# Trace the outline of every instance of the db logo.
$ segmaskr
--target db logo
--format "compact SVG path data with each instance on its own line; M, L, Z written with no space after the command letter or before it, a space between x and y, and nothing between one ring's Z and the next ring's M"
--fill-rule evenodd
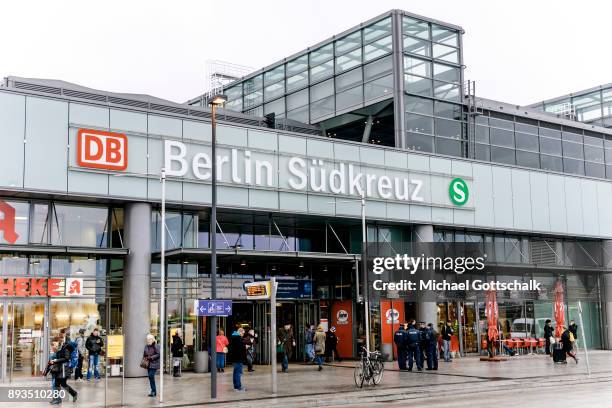
M395 309L391 309L387 310L385 314L387 324L392 324L399 323L399 311Z
M347 311L341 309L340 311L339 309L336 316L337 320L337 324L341 325L342 324L348 324L349 315Z
M67 278L65 282L65 295L68 296L82 296L83 294L83 279L77 278Z
M95 130L79 129L77 139L77 162L79 166L101 169L112 170L126 170L128 163L128 149L126 136L122 134Z

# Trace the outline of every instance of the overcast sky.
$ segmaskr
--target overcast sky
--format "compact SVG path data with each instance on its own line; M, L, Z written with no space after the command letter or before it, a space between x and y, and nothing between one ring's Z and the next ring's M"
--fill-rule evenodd
M568 1L538 1L382 0L300 0L256 1L250 0L150 1L34 1L6 0L0 8L0 75L59 79L102 90L148 94L182 103L202 92L205 81L204 69L206 60L215 59L258 68L268 65L390 9L399 8L464 27L464 59L467 66L466 79L476 80L478 96L524 105L612 81L612 54L609 50L611 5L596 0Z

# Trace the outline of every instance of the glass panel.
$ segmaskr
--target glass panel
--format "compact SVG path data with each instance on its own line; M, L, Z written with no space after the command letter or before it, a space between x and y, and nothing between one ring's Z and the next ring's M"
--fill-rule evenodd
M485 126L478 126L477 124L476 129L476 133L475 137L476 141L486 143L490 143L489 140L489 127Z
M454 156L459 157L463 157L463 145L464 143L460 141L455 139L450 139L438 137L435 138L436 146L436 153L438 154Z
M517 165L522 166L533 168L540 168L539 155L538 153L534 153L517 150L516 155Z
M436 24L432 24L432 41L436 42L457 47L459 46L458 39L458 34L456 31L445 28Z
M550 156L542 154L540 158L541 166L542 169L546 170L562 172L563 170L563 165L561 157Z
M490 130L490 134L491 144L493 145L509 147L514 147L514 134L512 131L501 129L491 127Z
M403 16L403 33L405 34L414 36L425 39L430 39L429 30L429 23L425 22L408 17Z
M51 260L51 275L56 276L92 277L100 277L104 278L106 273L106 260L91 260L86 257L53 257Z
M392 50L392 36L388 36L369 44L364 47L364 61L369 61L391 52Z
M362 57L361 52L361 48L357 49L336 58L336 73L344 72L352 68L361 64L361 59Z
M559 130L542 127L540 127L540 135L553 138L559 138L561 137L561 133Z
M428 116L424 116L415 114L406 113L406 124L405 124L407 132L415 132L429 134L433 134L433 118Z
M563 156L573 158L580 159L584 159L583 145L579 143L575 143L563 141ZM602 157L603 155L603 148L602 150Z
M391 28L392 26L391 19L390 17L375 23L363 29L363 36L364 44L379 38L383 36L391 34Z
M336 41L335 46L336 55L341 55L345 53L361 46L361 31L356 32L348 35Z
M489 122L491 127L495 127L503 129L512 130L514 130L514 126L513 122L496 118L489 118Z
M244 81L243 84L243 93L246 94L251 93L257 90L260 90L263 86L262 76L261 75L257 75L257 76L251 78Z
M289 92L302 88L308 85L308 72L306 71L287 78L286 90Z
M539 151L539 145L538 136L529 134L519 133L515 133L515 140L517 149L521 149L526 150L537 152Z
M577 120L584 122L587 121L591 121L600 118L602 114L601 111L601 105L600 92L599 90L588 94L573 98L572 103L574 107L576 112Z
M263 117L263 106L258 106L258 107L253 109L247 110L244 113L248 115L261 117L262 115Z
M361 85L356 87L336 94L336 109L338 110L343 109L357 105L360 105L363 101L363 88Z
M290 119L298 121L304 123L309 123L309 107L307 104L306 106L295 109L287 112L287 118Z
M308 104L308 89L303 90L287 96L287 109L292 110L297 108Z
M461 110L463 110L461 105L459 105L436 101L435 106L435 115L438 116L450 119L461 120L463 115Z
M334 114L334 97L330 96L315 102L311 102L311 118L314 122L314 120L329 114Z
M54 209L52 228L52 245L78 246L95 247L107 247L107 227L108 209L103 207L91 207L55 204Z
M589 145L598 146L603 146L603 138L601 138L590 136L586 136L585 134L584 139L584 143Z
M328 44L315 50L310 53L310 65L313 66L318 65L323 62L329 60L333 58L333 44Z
M516 122L514 123L515 129L518 132L528 133L538 135L538 127L533 125L525 124Z
M319 100L325 97L333 95L334 91L333 80L328 80L315 85L310 88L310 97L311 101Z
M456 101L460 101L460 87L459 85L434 81L434 95L439 98L443 99Z
M405 74L405 86L406 92L427 96L432 96L433 91L432 88L432 80L430 79L409 75Z
M561 140L552 139L544 137L540 137L540 152L542 153L561 156L562 152Z
M563 132L562 135L562 139L565 141L571 141L577 143L583 143L583 136L580 134L573 133L569 132Z
M576 160L572 159L564 158L563 161L564 172L573 174L584 175L584 162L580 160Z
M598 164L589 162L585 162L585 175L592 177L605 178L605 168L603 164Z
M257 91L252 93L244 95L244 105L245 109L248 108L261 104L263 102L263 98L262 91Z
M416 38L410 37L404 37L403 48L404 46L404 52L421 55L427 57L431 57L431 44L429 41L421 40Z
M431 62L417 58L409 56L404 56L404 67L405 73L419 75L425 77L431 77L432 71Z
M367 81L376 77L390 73L392 73L393 69L392 60L390 56L378 60L368 64L364 65L364 80Z
M286 68L286 73L288 77L293 75L307 70L308 66L308 55L303 56L295 59L287 63Z
M281 81L265 87L264 92L264 96L266 101L276 98L284 94L285 90L284 89L284 81Z
M26 302L22 303L12 302L8 310L9 322L10 326L9 329L10 333L8 339L7 346L11 348L12 353L11 358L7 360L7 376L10 375L11 380L15 382L32 380L42 372L47 367L47 361L43 361L44 349L45 349L44 338L42 334L45 330L44 323L44 316L45 304L42 302Z
M311 83L315 82L322 79L332 76L334 71L334 65L333 60L326 62L322 64L311 68L310 71L310 79Z
M389 75L364 84L364 95L366 100L388 95L391 96L393 91L393 76Z
M227 88L224 90L224 94L227 96L228 100L234 100L238 99L242 97L242 88L240 84L239 85L235 85Z
M31 227L30 242L36 244L45 244L49 241L48 237L50 225L49 206L48 204L34 204L33 218Z
M363 81L362 76L362 69L358 68L337 76L335 79L336 87L336 93L341 91L349 88Z
M421 134L413 133L406 133L407 137L406 138L406 147L412 150L428 152L433 152L434 146L434 138L431 136Z
M584 155L585 160L594 162L603 163L604 161L604 152L603 148L588 145L584 145Z
M515 150L505 148L491 146L491 161L500 163L511 164L515 164Z
M423 113L421 114L433 115L433 101L428 99L411 96L405 96L405 110L408 112Z
M264 73L264 81L266 85L274 83L284 79L285 73L285 69L284 64L280 66L275 68L271 70Z
M281 98L279 99L274 101L266 104L264 106L264 114L268 114L274 112L277 116L282 115L285 111L285 98Z
M434 58L457 64L459 63L459 54L458 49L439 44L433 43L433 56Z
M28 259L25 255L7 254L0 254L0 274L7 276L19 276L27 274L28 269Z
M459 139L461 138L461 122L443 119L437 118L436 117L435 122L436 127L435 130L436 135L449 137Z
M475 146L475 159L479 160L490 161L490 146L482 144L477 143Z
M0 214L2 217L4 228L0 229L0 244L28 244L29 213L29 203L25 202L11 201L5 201L0 199Z

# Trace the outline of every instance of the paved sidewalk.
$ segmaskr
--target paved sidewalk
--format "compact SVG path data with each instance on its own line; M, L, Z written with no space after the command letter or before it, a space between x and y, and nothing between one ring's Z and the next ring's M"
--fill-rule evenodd
M523 356L511 358L504 362L496 363L481 362L474 357L456 359L451 363L440 362L440 371L398 372L396 364L387 363L382 384L376 387L366 386L360 390L355 387L353 380L354 361L327 366L319 373L314 365L290 364L289 374L278 373L278 396L271 398L271 375L269 366L256 366L256 372L243 374L243 384L248 389L245 393L232 391L232 368L227 368L225 373L219 374L217 402L210 401L210 374L185 373L181 378L165 377L164 405L146 396L149 391L147 378L125 379L124 405L132 407L187 406L210 405L216 407L272 407L355 406L386 402L391 403L400 399L417 399L424 402L447 396L454 399L463 396L472 400L471 408L478 406L478 402L487 393L508 392L512 395L526 393L559 386L560 380L564 386L579 387L595 387L603 385L612 390L612 352L598 351L590 353L593 376L587 378L584 358L577 366L571 359L567 365L556 365L546 356ZM80 392L77 404L64 402L64 406L75 407L103 407L105 384L103 380L96 382L70 383ZM119 407L121 400L121 379L113 378L108 380L107 406ZM1 407L49 407L48 403L0 403ZM47 386L48 382L34 381L29 383ZM554 397L547 397L549 402L555 401Z

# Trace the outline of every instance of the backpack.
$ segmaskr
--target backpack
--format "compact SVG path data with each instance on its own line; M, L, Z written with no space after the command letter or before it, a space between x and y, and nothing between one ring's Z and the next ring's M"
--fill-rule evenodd
M67 343L67 348L70 352L70 360L66 363L68 368L73 369L77 367L78 361L78 350L76 342L69 340Z

